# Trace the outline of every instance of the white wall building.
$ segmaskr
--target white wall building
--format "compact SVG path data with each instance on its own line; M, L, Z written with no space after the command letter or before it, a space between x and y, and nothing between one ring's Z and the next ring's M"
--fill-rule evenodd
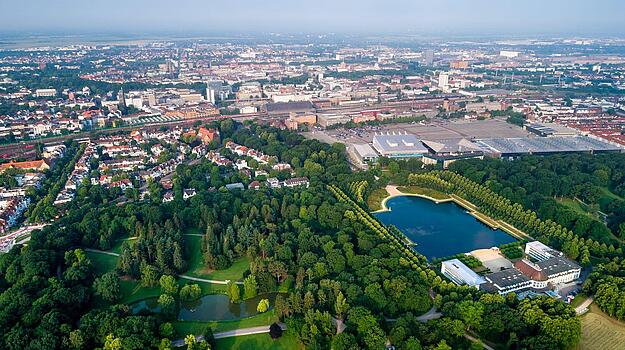
M481 284L485 282L484 278L483 278L478 275L472 270L458 259L450 259L452 260L443 261L441 264L441 273L451 280L455 283L461 285L465 284L471 286L477 287Z

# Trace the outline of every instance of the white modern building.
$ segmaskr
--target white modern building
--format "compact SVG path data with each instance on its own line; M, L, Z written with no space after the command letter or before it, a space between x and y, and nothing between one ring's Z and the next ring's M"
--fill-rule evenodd
M443 261L441 264L441 273L458 285L464 285L464 284L478 288L480 284L486 282L485 279L476 274L476 273L458 259L450 259L452 260Z
M438 81L438 87L443 90L446 90L449 84L449 75L445 73L441 73L439 76Z
M560 252L553 249L539 241L527 242L525 248L525 254L534 259L538 261L543 261L555 257L561 257L563 254Z
M58 94L57 93L56 89L36 89L35 92L36 97L54 97Z

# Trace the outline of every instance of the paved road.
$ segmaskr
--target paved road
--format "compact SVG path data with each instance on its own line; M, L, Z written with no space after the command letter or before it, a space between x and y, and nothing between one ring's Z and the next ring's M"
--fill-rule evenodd
M5 235L0 238L0 251L8 251L12 248L15 243L20 243L25 241L23 236L28 236L32 231L40 229L48 225L47 223L45 224L25 225L20 228Z
M269 333L270 326L261 326L257 327L254 327L238 329L217 333L214 334L215 339L243 336L256 334ZM172 341L172 346L177 347L184 346L184 339L179 339ZM288 327L283 323L279 323L280 327L284 330ZM196 340L200 341L203 340L203 336L199 335L201 336L196 336Z
M588 311L588 307L591 305L594 300L594 298L592 297L587 298L582 304L575 308L576 313L579 315L583 314Z

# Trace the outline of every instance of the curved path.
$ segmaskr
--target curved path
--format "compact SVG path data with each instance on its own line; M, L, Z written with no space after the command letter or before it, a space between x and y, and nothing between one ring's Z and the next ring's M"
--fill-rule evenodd
M179 278L181 278L193 281L203 282L207 283L220 284L224 285L229 283L231 281L229 280L218 280L206 279L184 275L178 275ZM245 284L241 281L237 281L234 283L241 285Z
M425 313L417 317L416 319L421 322L426 322L430 320L438 319L438 318L442 317L442 313L438 312L435 306L432 307L432 308Z
M228 284L231 280L216 280L200 278L186 275L178 275L179 278L185 279L193 281L224 285ZM118 257L121 255L118 253L88 248L84 248L85 251ZM236 281L235 284L243 285L243 281Z
M214 334L214 338L217 339L225 338L242 336L258 334L269 333L270 326L259 326L257 327L243 328L217 333ZM179 339L172 341L172 346L177 347L184 346L184 339ZM279 323L279 326L283 329L281 330L286 330L287 326L283 323ZM204 337L200 335L195 337L197 341L201 341Z
M98 253L113 256L118 257L121 255L118 253L112 252L99 250L95 249L87 248L82 249L88 252Z

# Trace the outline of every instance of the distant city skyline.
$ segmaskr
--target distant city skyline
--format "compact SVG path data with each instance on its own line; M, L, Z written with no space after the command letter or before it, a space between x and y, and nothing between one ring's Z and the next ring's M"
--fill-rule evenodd
M161 0L128 0L86 1L64 0L52 1L42 0L0 1L0 20L3 24L0 32L111 33L203 33L247 33L252 34L273 32L296 33L306 32L369 33L399 33L414 32L441 35L556 35L625 36L625 24L622 19L625 8L625 2L616 0L583 1L579 0L522 1L480 0L468 1L458 0L428 1L392 0L383 2L370 0L321 0L310 2L280 0L266 1L234 0L220 3L196 0L167 1Z

